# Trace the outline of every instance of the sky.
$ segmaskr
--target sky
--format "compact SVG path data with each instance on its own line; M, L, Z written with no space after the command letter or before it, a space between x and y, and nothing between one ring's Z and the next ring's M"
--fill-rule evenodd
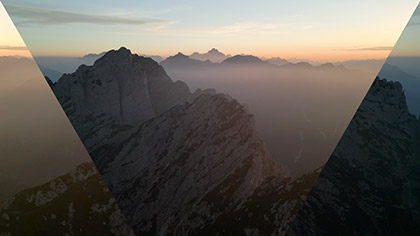
M420 4L416 10L409 22L407 26L402 33L390 55L392 57L420 57L420 46L419 42L420 34Z
M234 55L243 53L264 57L303 58L318 61L338 61L354 59L386 58L402 31L418 3L417 0L394 1L390 0L319 1L309 0L294 1L288 0L267 0L255 1L241 0L222 1L218 0L206 1L167 0L155 1L145 1L125 0L121 1L99 0L79 0L67 1L45 0L32 1L16 0L4 0L3 3L34 56L62 56L67 57L80 56L90 53L99 53L105 50L126 46L136 53L166 56L173 55L180 51L186 54L190 54L196 51L205 52L212 48Z
M0 41L0 57L5 56L12 56L29 57L30 54L23 41L13 24L10 18L2 5L0 3L0 30L1 34Z

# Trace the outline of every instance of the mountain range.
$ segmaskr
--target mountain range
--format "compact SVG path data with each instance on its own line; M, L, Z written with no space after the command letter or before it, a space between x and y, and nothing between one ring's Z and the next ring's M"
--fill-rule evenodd
M217 93L213 90L198 90L192 94L184 82L179 81L173 82L160 65L151 59L133 54L125 48L108 52L91 66L81 65L75 73L63 75L56 83L48 81L52 89L115 198L119 207L137 235L253 235L257 232L265 232L259 235L283 235L320 171L318 170L299 179L290 178L286 169L273 160L263 140L256 131L254 117L245 108L229 95ZM217 222L230 221L234 218L241 219L232 226L221 226ZM248 221L266 222L249 226ZM254 208L260 206L265 206L260 210Z
M316 69L346 69L342 64L323 63L315 66L307 62L303 61L295 63L288 62L287 60L279 58L264 59L251 55L244 55L226 56L221 60L211 60L204 56L215 52L220 53L217 49L212 49L206 54L201 54L195 53L189 56L179 52L175 55L167 58L161 61L160 64L166 68L177 68L183 66L193 67L197 68L208 67L217 67L225 65L228 66L236 65L249 66L267 66L275 68L293 68ZM200 57L192 55L201 55Z
M35 58L43 74L55 82L65 73L70 73L76 70L78 66L83 64L88 65L93 65L93 62L103 56L106 51L99 53L91 53L81 57L37 57ZM384 60L377 60L374 59L370 60L354 60L330 63L337 66L344 66L349 69L371 72L377 72L381 65L383 64ZM202 62L220 63L232 57L230 54L225 54L214 48L213 48L205 53L195 52L189 56L182 53L178 54L184 55L191 59ZM305 59L299 59L293 58L288 60L279 57L267 58L262 57L258 59L274 65L281 66L288 64L299 64L302 62L316 67L326 63L312 61ZM156 55L139 54L142 56L149 57L159 63L167 59L176 55L166 58ZM242 54L241 54L235 56L247 56Z

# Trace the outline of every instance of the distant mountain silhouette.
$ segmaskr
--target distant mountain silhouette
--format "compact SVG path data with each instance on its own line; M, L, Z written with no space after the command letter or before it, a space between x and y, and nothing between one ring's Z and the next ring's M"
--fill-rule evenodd
M220 63L214 63L209 60L204 61L198 60L179 52L175 55L169 57L160 63L165 68L169 69L172 68L183 69L190 68L197 69L208 68L206 69L215 68L220 68L217 66L224 66L222 67L231 66L241 66L245 65L247 66L251 65L276 67L276 65L263 60L255 56L251 55L236 55L232 57L227 58Z
M340 65L341 65L345 66L347 69L358 70L370 72L375 72L375 73L379 71L385 60L386 59L370 59L368 60L353 60L338 62L332 63L337 66Z
M220 63L216 63L209 60L204 61L195 58L198 58L198 53L194 53L194 54L190 56L186 55L179 51L176 55L169 57L161 62L159 63L164 67L169 70L174 69L204 69L221 68L218 66L223 66L224 69L227 66L259 66L275 68L290 69L294 70L297 69L302 69L307 70L313 69L330 70L347 69L342 65L335 65L331 63L326 63L319 65L313 65L308 62L303 61L296 63L292 63L278 57L266 60L252 55L237 55L227 58ZM207 54L216 54L221 53L216 49L211 49Z
M44 75L50 77L51 80L55 82L59 78L55 78L55 76L51 76L51 71L57 72L61 74L70 73L74 71L81 65L93 65L94 61L101 57L104 54L102 53L98 54L88 54L82 57L36 57L34 58L38 65L43 68L40 69L43 71Z
M106 52L105 50L104 52L98 53L100 54L90 53L80 58L87 59L93 59L95 60L103 56Z
M234 64L256 64L269 63L265 61L264 61L259 58L255 56L249 55L236 55L234 56L226 59L221 63L224 64L229 64L227 63Z
M195 59L193 59L186 55L180 52L179 53L173 56L171 56L161 62L160 64L166 68L177 67L191 67L198 68L212 66L215 64L208 60L206 61L202 61Z
M285 59L283 59L279 57L274 57L267 60L267 61L273 64L280 66L284 65L290 62Z
M280 67L282 67L282 68L299 69L299 68L304 69L310 69L314 68L314 66L307 62L300 62L296 63L288 63Z
M388 58L385 63L392 65L394 65L398 67L402 70L408 73L417 77L418 78L420 78L420 67L419 69L420 61L420 57L392 57L392 56Z
M293 63L306 62L310 64L315 66L323 64L323 62L317 61L312 60L303 58L287 58L287 61Z
M230 57L225 60L220 64L225 65L246 65L246 66L251 65L255 65L262 66L260 65L267 66L276 66L266 61L264 61L259 58L255 56L249 55L235 55L237 56Z
M153 60L159 63L164 60L164 58L158 55L153 55L141 54L141 56L152 58Z
M318 66L315 66L307 62L299 62L297 63L288 63L281 66L281 68L287 69L298 70L310 70L314 69L326 71L333 70L343 70L347 69L345 67L341 65L337 65L337 66L331 63L325 63Z
M325 63L323 64L322 64L318 66L317 67L317 68L327 70L333 70L342 69L346 69L346 67L342 65L335 65L331 63Z
M215 48L214 48L205 53L201 54L197 52L194 52L194 53L190 55L190 58L202 61L206 61L208 60L215 63L219 63L221 62L230 56L231 55L226 55Z

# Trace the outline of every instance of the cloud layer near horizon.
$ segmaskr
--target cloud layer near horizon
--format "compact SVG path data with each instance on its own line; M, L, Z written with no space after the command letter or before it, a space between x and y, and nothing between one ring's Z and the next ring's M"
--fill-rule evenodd
M4 45L0 45L0 50L28 50L27 47L23 46L16 46Z
M378 46L376 47L371 47L357 48L353 48L345 49L343 50L356 51L389 51L393 49L393 47L391 46Z

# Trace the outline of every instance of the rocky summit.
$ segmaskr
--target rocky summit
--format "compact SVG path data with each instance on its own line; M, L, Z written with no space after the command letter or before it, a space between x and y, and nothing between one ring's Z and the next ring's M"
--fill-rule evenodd
M256 232L265 232L259 235L281 235L290 223L310 187L304 187L316 179L317 173L295 181L288 177L285 170L273 161L264 142L257 133L253 116L246 111L242 105L228 95L216 94L214 90L201 90L191 93L185 83L172 81L161 66L149 58L136 56L124 48L107 53L92 66L81 66L75 73L65 75L56 83L50 85L114 196L119 206L137 235L213 235L219 233L235 235L239 232L244 235L252 235ZM218 228L209 226L241 214L242 220L234 227ZM250 230L247 224L249 220L265 221L267 224L255 225ZM264 204L263 212L253 215L254 205ZM272 219L277 219L274 227L266 227Z
M82 65L73 74L65 74L54 86L54 92L68 115L72 122L80 122L80 118L89 113L99 114L103 113L109 115L118 123L133 125L143 122L160 114L167 110L174 105L188 101L191 95L188 86L184 83L180 81L174 82L170 79L162 67L150 58L143 57L133 54L126 48L122 48L117 51L110 51L96 61L93 66L88 66Z

